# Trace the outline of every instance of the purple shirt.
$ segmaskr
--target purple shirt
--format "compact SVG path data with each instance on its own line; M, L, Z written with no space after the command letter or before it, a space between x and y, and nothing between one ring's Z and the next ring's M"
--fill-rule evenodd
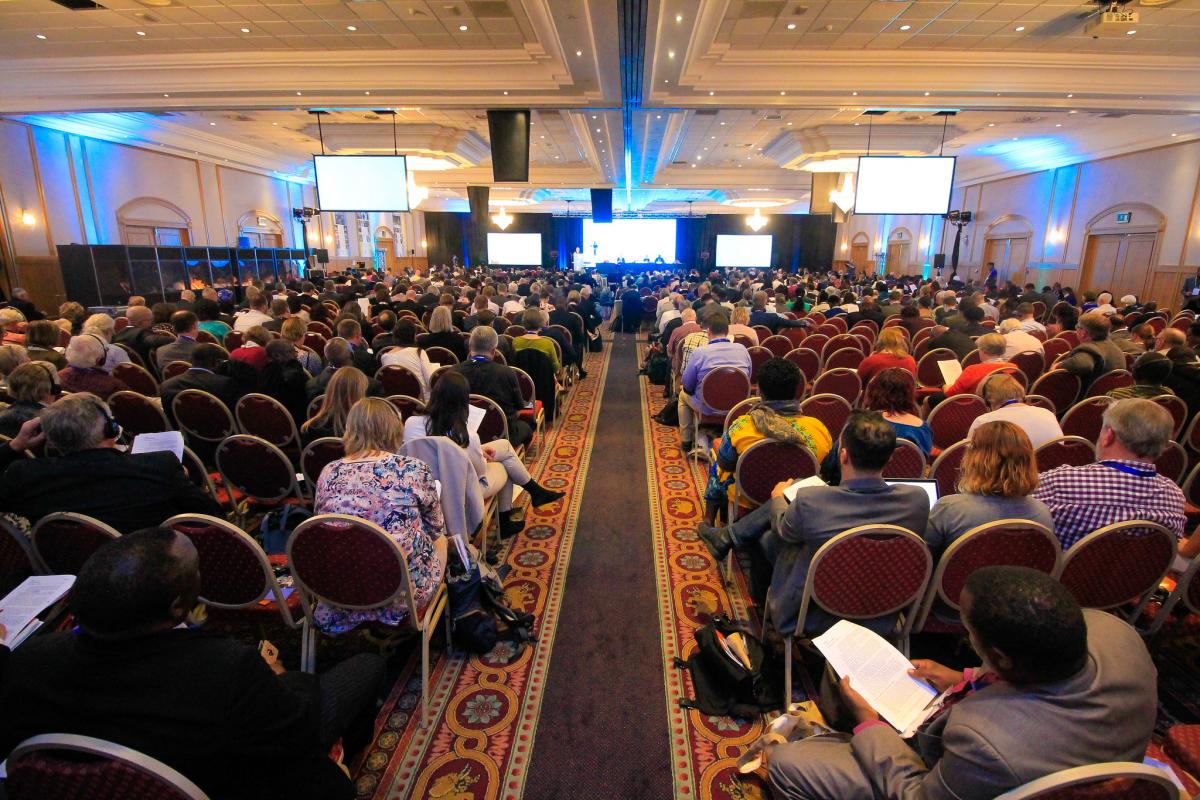
M696 404L703 416L718 413L704 403L703 398L697 396L698 389L704 378L709 372L722 367L731 367L739 369L749 377L751 372L751 360L746 347L723 338L711 339L706 345L698 348L692 353L682 376L682 388L696 399Z

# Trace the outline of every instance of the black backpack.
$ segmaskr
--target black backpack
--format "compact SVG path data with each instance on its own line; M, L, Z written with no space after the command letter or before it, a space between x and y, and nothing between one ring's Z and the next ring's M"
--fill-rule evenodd
M656 350L651 352L647 359L645 367L645 372L648 377L649 382L654 385L665 386L668 382L670 374L670 360L668 356L660 350Z
M697 710L706 715L750 718L760 713L783 707L783 687L778 660L768 656L760 641L742 626L722 614L712 617L710 624L698 629L694 635L699 648L688 660L675 659L674 667L690 671L696 698L686 698L679 701L680 708ZM727 652L720 639L733 633L740 633L745 643L752 669L746 669L743 663Z
M511 609L502 589L490 580L484 579L473 556L468 557L468 564L464 565L456 548L450 548L446 572L449 606L454 645L469 652L481 654L489 653L500 640L509 640L517 645L513 658L520 654L522 643L536 641L533 631L534 621L532 615Z

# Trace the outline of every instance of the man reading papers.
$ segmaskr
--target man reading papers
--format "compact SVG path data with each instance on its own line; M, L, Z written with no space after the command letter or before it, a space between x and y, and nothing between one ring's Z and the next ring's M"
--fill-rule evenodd
M887 797L908 800L986 800L1043 775L1067 768L1107 761L1142 761L1156 718L1156 670L1138 634L1122 620L1100 611L1082 610L1064 586L1038 571L997 565L979 570L969 577L962 598L962 619L983 666L960 673L931 661L915 660L912 674L946 696L942 704L906 742L844 678L838 686L844 703L857 724L852 735L820 736L774 746L768 753L769 775L778 797L803 800L870 800Z

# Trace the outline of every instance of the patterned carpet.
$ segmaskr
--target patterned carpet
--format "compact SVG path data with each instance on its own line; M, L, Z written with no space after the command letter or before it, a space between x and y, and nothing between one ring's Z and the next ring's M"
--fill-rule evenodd
M513 540L502 558L511 570L504 584L512 606L536 616L538 641L513 658L513 646L503 642L485 657L446 654L435 638L430 679L432 700L431 721L427 728L420 728L420 651L404 668L377 721L376 737L354 776L360 798L443 798L449 800L520 797L526 780L575 532L582 492L576 490L587 473L609 354L608 346L602 353L588 354L585 366L590 375L572 390L563 415L543 443L530 471L545 487L567 491L567 499L539 510L527 509L525 531Z
M755 776L740 776L736 770L737 756L763 732L763 719L742 720L704 715L696 710L680 710L678 700L694 696L689 675L671 666L676 657L687 659L695 650L694 632L719 611L739 620L753 619L740 581L726 587L710 554L693 532L703 513L703 490L707 477L706 466L687 461L679 446L678 428L661 426L650 419L665 406L662 389L640 376L647 471L651 477L651 515L663 639L662 644L675 797L708 800L756 800L767 796L766 784Z

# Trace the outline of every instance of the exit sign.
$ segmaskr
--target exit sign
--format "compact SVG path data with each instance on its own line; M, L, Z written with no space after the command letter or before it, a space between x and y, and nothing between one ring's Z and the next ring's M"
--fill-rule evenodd
M1121 224L1126 224L1130 222L1132 217L1132 212L1118 212L1116 215L1116 223Z

